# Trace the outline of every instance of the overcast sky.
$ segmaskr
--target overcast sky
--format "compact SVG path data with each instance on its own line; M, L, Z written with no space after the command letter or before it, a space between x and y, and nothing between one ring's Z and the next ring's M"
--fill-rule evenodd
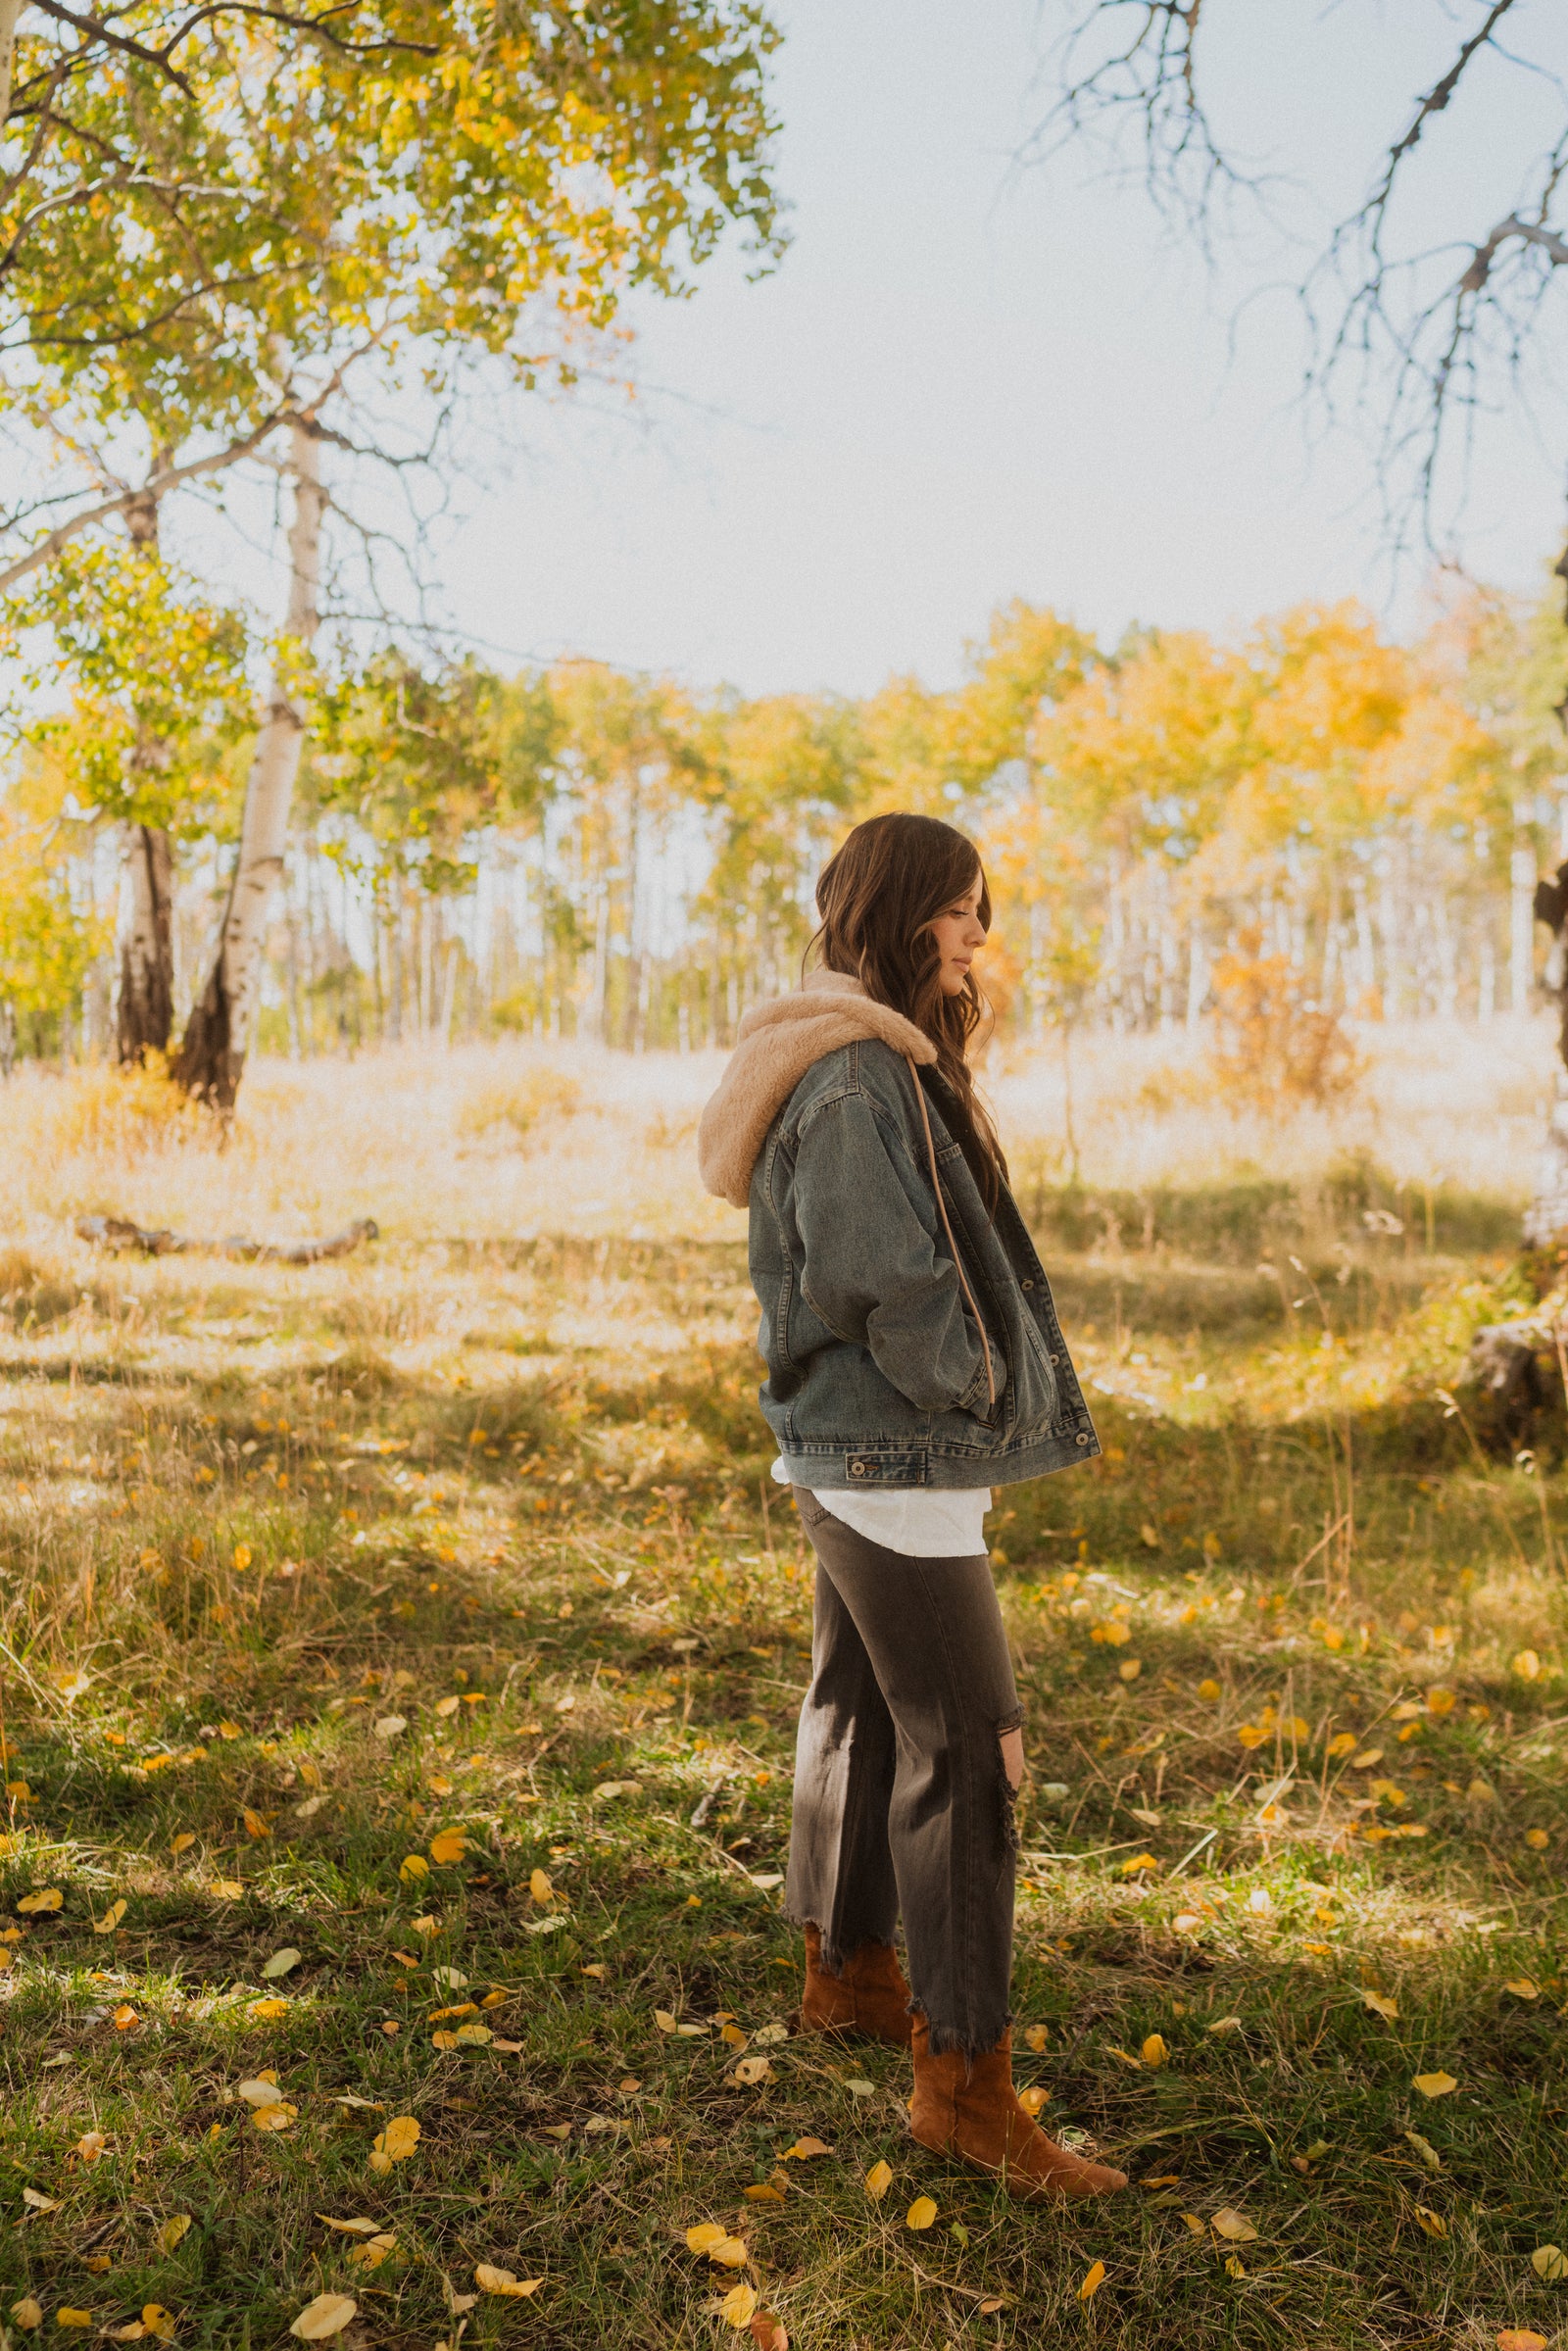
M1422 611L1419 572L1390 580L1366 447L1350 435L1311 448L1296 402L1302 344L1293 296L1237 259L1216 278L1167 239L1138 192L1111 187L1084 162L1018 173L1010 159L1042 101L1032 82L1061 0L781 0L779 184L793 209L794 243L776 274L751 285L733 260L711 269L689 303L641 310L638 403L519 404L511 465L473 507L443 566L455 618L501 653L538 660L573 652L750 690L872 687L895 669L948 683L992 608L1014 595L1053 605L1111 639L1133 620L1224 629L1303 598L1360 595L1401 628ZM1475 9L1433 1L1219 1L1212 15L1221 121L1257 155L1310 161L1326 207L1356 196L1367 162ZM1561 541L1561 455L1521 421L1488 428L1465 547L1478 572L1528 585ZM1516 103L1435 156L1419 195L1437 229L1463 219L1490 175L1506 211L1521 125ZM1321 218L1305 195L1285 209L1305 232Z

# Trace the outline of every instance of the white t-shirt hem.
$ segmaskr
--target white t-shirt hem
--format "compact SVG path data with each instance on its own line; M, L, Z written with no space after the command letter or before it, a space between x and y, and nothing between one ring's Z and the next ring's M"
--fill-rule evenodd
M880 1546L908 1557L970 1557L987 1552L983 1520L993 1501L990 1489L882 1489L872 1492L833 1490L815 1494L814 1498L840 1522ZM794 1482L781 1456L773 1461L771 1473L774 1482L788 1487Z

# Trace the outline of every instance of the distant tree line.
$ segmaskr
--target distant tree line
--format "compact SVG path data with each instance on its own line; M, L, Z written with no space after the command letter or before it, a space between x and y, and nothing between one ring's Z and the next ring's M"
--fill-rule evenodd
M637 1049L727 1046L748 1006L793 982L812 927L813 875L851 822L895 805L950 816L982 842L998 911L985 976L1003 1021L1016 1034L1089 1020L1127 1030L1196 1024L1240 971L1265 970L1308 1011L1482 1018L1531 1002L1537 955L1530 904L1539 868L1568 852L1568 764L1557 715L1568 639L1553 609L1472 592L1411 645L1393 644L1358 608L1300 608L1226 642L1195 631L1138 630L1108 651L1054 613L1016 603L998 612L951 691L897 677L869 698L709 692L582 661L507 677L469 661L437 667L399 651L301 667L305 736L285 865L265 939L259 1033L270 1049L304 1054L415 1039L449 1042L509 1032ZM122 971L113 948L121 867L111 842L114 781L133 766L148 715L93 680L78 646L65 662L66 702L20 733L0 815L0 999L13 1053L112 1053ZM171 590L157 608L167 652L154 690L179 702L157 720L173 851L173 979L186 1003L199 985L228 892L256 720L231 684L238 656L218 622Z

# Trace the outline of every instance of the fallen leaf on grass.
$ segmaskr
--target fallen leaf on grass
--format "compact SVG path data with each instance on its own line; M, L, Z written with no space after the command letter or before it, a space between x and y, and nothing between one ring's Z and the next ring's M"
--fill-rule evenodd
M462 1829L453 1828L438 1833L430 1841L427 1849L431 1860L442 1866L450 1865L461 1859L466 1851L468 1839Z
M242 1807L242 1819L246 1834L254 1839L260 1840L270 1837L272 1834L270 1824L259 1813L248 1807Z
M541 2278L520 2279L508 2271L489 2264L477 2264L474 2270L475 2282L485 2294L509 2298L526 2298L535 2293L545 2280Z
M42 2308L32 2296L24 2296L12 2305L11 2314L17 2325L26 2330L32 2330L41 2326L43 2318Z
M420 2125L414 2117L395 2117L374 2139L369 2160L371 2171L381 2174L388 2172L394 2164L412 2155L420 2137Z
M1045 2049L1049 2040L1049 2030L1044 2024L1035 2024L1026 2029L1023 2036L1026 2044L1032 2051L1039 2053Z
M781 2023L776 2022L760 2028L753 2036L754 2045L759 2046L774 2045L785 2041L790 2037L787 2026Z
M1498 2351L1549 2351L1548 2339L1533 2329L1504 2328L1497 2332L1494 2339Z
M718 2313L730 2327L738 2330L749 2327L758 2308L758 2298L755 2290L750 2284L742 2283L731 2289L723 2298L718 2307Z
M360 2236L370 2236L378 2231L380 2224L372 2219L358 2217L341 2220L318 2212L316 2217L325 2226L334 2230Z
M254 2021L266 2023L279 2021L289 2013L288 1999L278 1996L259 1998L249 2003L247 2012Z
M751 2318L750 2327L754 2341L759 2347L759 2351L789 2351L789 2335L783 2324L772 2312L760 2311Z
M122 1897L113 1903L102 1919L93 1921L93 1931L96 1935L105 1935L113 1934L126 1914L127 1904Z
M1050 2099L1050 2092L1041 2086L1032 2086L1017 2092L1018 2103L1024 2112L1032 2118L1037 2118Z
M1437 2173L1443 2169L1442 2159L1435 2147L1420 2133L1411 2130L1405 2130L1402 2134L1429 2170Z
M85 2329L94 2326L92 2310L70 2306L62 2306L57 2309L55 2324L60 2329Z
M23 2203L31 2209L42 2213L59 2209L58 2201L31 2187L24 2186L22 2191Z
M390 2232L379 2231L365 2241L350 2248L347 2257L350 2265L369 2270L377 2269L396 2248L396 2237Z
M1206 2239L1207 2233L1206 2225L1201 2217L1190 2211L1184 2211L1181 2216L1183 2221L1193 2235Z
M1077 2299L1086 2303L1097 2293L1103 2282L1106 2275L1105 2264L1098 2259L1093 2263L1077 2290Z
M209 1889L216 1898L227 1900L240 1898L245 1890L241 1883L233 1880L220 1879L212 1882Z
M766 2183L750 2183L745 2186L743 2192L746 2200L760 2203L782 2203L785 2199L784 2188L770 2181ZM774 2177L782 2180L786 2177L780 2173Z
M90 2131L82 2134L75 2143L74 2151L83 2163L92 2163L99 2159L105 2151L108 2143L107 2135L99 2131Z
M1241 2278L1246 2276L1245 2266L1237 2255L1233 2254L1226 2257L1224 2265L1227 2274L1235 2278Z
M152 2303L143 2306L139 2324L144 2334L166 2342L173 2340L175 2332L175 2321L172 2313L163 2306Z
M905 2225L913 2231L927 2230L932 2227L937 2217L938 2208L935 2200L928 2196L922 2196L914 2200L907 2209Z
M1257 2238L1258 2232L1253 2225L1234 2209L1227 2207L1214 2214L1211 2225L1216 2234L1232 2242L1250 2242Z
M280 1978L292 1970L300 1961L302 1954L296 1947L285 1946L272 1955L264 1965L261 1971L264 1980L272 1981Z
M1146 2037L1142 2044L1141 2052L1143 2064L1152 2070L1163 2067L1167 2062L1169 2053L1167 2045L1161 2035L1156 2033Z
M427 1879L430 1867L422 1855L415 1853L405 1856L399 1866L400 1881L409 1884Z
M808 2135L798 2139L786 2150L784 2159L808 2160L815 2157L832 2155L834 2149L818 2137Z
M529 1889L531 1897L535 1903L542 1905L549 1903L555 1896L552 1882L548 1876L541 1868L535 1867L530 1874L529 1883Z
M1440 2071L1419 2075L1414 2078L1413 2085L1429 2101L1452 2092L1458 2085L1455 2078L1445 2072Z
M1537 2247L1530 2256L1532 2267L1544 2280L1555 2282L1568 2278L1568 2255L1555 2244L1547 2243Z
M633 1780L612 1780L600 1784L591 1790L592 1800L610 1800L642 1792L641 1784Z
M746 2087L760 2085L773 2082L777 2077L769 2060L764 2057L748 2057L742 2059L734 2068L730 2078L739 2085Z
M1525 1833L1525 1841L1533 1850L1544 1850L1550 1840L1547 1833L1541 1828L1532 1828Z
M192 2216L188 2214L178 2214L170 2218L156 2231L154 2240L159 2250L166 2255L172 2254L192 2226Z
M358 2305L352 2298L324 2291L316 2297L294 2320L289 2330L294 2336L308 2340L321 2340L339 2332L350 2324L357 2315Z
M1219 1682L1211 1677L1201 1680L1198 1686L1197 1693L1200 1699L1207 1703L1212 1703L1218 1700L1222 1693Z
M1209 2034L1225 2034L1242 2029L1243 2021L1240 2016L1227 2016L1211 2022L1205 2029Z
M277 2100L253 2110L252 2127L261 2131L276 2133L287 2131L298 2116L297 2106L282 2100Z
M63 1905L63 1893L58 1887L46 1887L22 1897L17 1904L18 1912L23 1915L30 1915L59 1912Z
M894 2176L892 2169L885 2160L879 2160L864 2175L864 2188L872 2200L880 2200L891 2186Z
M407 1728L407 1718L397 1714L390 1714L377 1720L373 1725L374 1735L384 1741L390 1742L400 1737Z
M1448 2231L1448 2225L1445 2218L1430 2208L1416 2205L1414 2211L1418 2225L1426 2234L1437 2239L1445 2238Z
M1517 1653L1511 1660L1511 1670L1519 1678L1530 1683L1540 1678L1541 1664L1539 1654L1532 1649L1526 1648Z
M1539 1987L1533 1980L1525 1976L1505 1981L1504 1989L1515 1996L1528 2001L1536 2001L1540 1995Z
M1362 1992L1363 2005L1387 2021L1398 2020L1399 2012L1397 2000L1384 1995L1370 1988L1364 1988Z
M175 1856L192 1847L197 1840L194 1832L183 1831L174 1834L170 1840L170 1849Z

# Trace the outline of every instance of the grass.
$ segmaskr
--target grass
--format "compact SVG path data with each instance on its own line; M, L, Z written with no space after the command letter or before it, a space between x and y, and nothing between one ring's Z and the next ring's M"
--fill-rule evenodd
M1045 2121L1122 2161L1135 2187L1089 2212L1028 2212L907 2141L898 2056L778 2036L799 1994L799 1942L779 1914L794 1715L808 1667L810 1571L791 1513L767 1489L738 1222L696 1206L678 1172L688 1073L650 1061L535 1152L450 1160L444 1198L417 1189L460 1126L462 1088L511 1079L410 1064L337 1076L344 1167L311 1110L318 1072L263 1071L250 1133L226 1158L177 1136L126 1148L81 1107L46 1172L20 1163L0 1250L0 1691L9 1787L0 1985L0 2320L19 2343L171 2320L179 2344L275 2346L319 2292L355 2299L350 2345L678 2346L736 2341L715 2306L737 2279L687 2251L686 2229L713 2219L744 2236L750 2279L799 2346L1450 2344L1568 2325L1568 2295L1530 2257L1568 2238L1564 2129L1564 1416L1547 1411L1516 1461L1447 1403L1471 1330L1526 1296L1499 1206L1448 1172L1398 1235L1367 1227L1345 1134L1263 1200L1250 1174L1130 1187L1112 1153L1076 1188L1040 1169L1030 1195L1107 1453L1094 1468L1003 1494L989 1528L1029 1720L1016 1986L1020 2080L1049 2092ZM91 1255L61 1221L88 1206L215 1232L375 1213L389 1237L362 1256L311 1268ZM239 2086L270 2072L292 2116L262 2130ZM376 2170L375 2135L401 2116L420 2125L413 2154ZM544 2280L527 2299L475 2293L477 2264ZM376 2223L373 2267L318 2215ZM377 1191L367 1130L410 1139ZM33 1084L25 1116L60 1123L68 1093ZM614 1184L620 1234L581 1206Z

